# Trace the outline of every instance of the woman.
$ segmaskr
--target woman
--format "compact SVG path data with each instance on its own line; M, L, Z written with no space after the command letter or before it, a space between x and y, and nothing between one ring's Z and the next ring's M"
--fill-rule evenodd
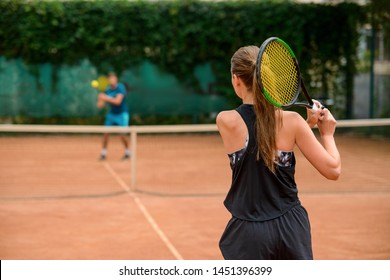
M331 180L337 180L340 174L341 166L340 156L333 137L336 125L335 119L327 109L309 110L307 123L298 113L278 110L266 100L259 88L255 71L255 66L259 48L255 46L247 46L236 51L231 60L232 84L237 95L244 103L235 110L221 112L217 117L217 124L230 160L233 175L231 187L224 202L226 207L232 216L220 240L220 248L225 259L313 259L311 241L310 225L307 213L300 203L294 178L295 166L294 148L296 144L303 154L322 175ZM316 138L311 129L317 124L321 135L322 145ZM319 108L319 103L315 101Z

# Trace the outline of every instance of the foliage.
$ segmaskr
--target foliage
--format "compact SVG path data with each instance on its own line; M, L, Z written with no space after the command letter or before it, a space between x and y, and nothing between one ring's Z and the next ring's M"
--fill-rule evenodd
M230 82L229 64L231 55L241 46L252 44L259 45L268 37L275 36L282 38L290 44L296 53L307 84L311 87L314 96L331 96L338 94L345 98L352 98L353 85L352 81L355 70L355 58L358 39L357 26L365 21L365 10L358 5L347 3L331 5L298 4L287 1L160 1L156 2L130 1L49 1L1 0L0 7L2 14L0 21L0 55L10 58L21 58L29 64L50 63L54 65L73 64L87 57L101 71L112 69L119 72L146 59L151 61L163 70L175 74L187 87L197 87L193 72L195 66L205 62L211 63L217 81L213 91L234 100ZM347 115L351 115L351 108L347 108Z
M377 30L381 30L384 32L385 44L387 50L389 56L390 52L390 1L386 0L371 0L369 7L368 12L370 16L371 23L374 27Z

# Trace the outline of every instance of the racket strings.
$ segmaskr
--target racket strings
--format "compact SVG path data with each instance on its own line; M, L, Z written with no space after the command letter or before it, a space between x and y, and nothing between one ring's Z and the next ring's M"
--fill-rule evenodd
M262 84L267 98L276 106L284 106L293 103L298 93L299 85L299 75L297 66L288 49L281 43L275 40L269 43L266 47L263 54L260 69L260 75Z

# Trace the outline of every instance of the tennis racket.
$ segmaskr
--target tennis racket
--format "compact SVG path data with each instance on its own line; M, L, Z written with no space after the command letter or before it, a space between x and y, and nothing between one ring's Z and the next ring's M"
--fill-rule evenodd
M92 80L91 83L91 87L96 89L99 92L97 93L104 92L109 84L109 82L107 76L102 76L99 76L97 80ZM98 100L96 106L101 109L102 108L105 106L105 102L101 100Z
M91 87L92 87L96 89L100 92L104 92L109 84L108 78L107 77L102 75L103 76L99 76L97 80L92 80L91 83Z
M279 38L275 37L271 37L264 41L260 48L256 63L256 69L259 85L263 93L267 100L277 107L288 108L294 105L306 107L316 111L318 108L309 95L302 78L297 59L288 44ZM300 91L301 88L307 102L297 102Z

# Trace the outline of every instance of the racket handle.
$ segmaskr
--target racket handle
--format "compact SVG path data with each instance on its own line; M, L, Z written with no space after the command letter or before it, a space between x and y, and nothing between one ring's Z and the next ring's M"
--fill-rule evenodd
M303 79L301 79L301 85L302 91L306 99L311 107L312 110L314 111L318 111L319 108L317 106L313 101L309 94L308 93L307 88L306 90L305 82L304 84ZM324 109L324 105L323 107L321 103L321 109Z
M313 102L312 104L300 102L296 102L292 105L301 106L311 110L316 111L320 108L318 107L317 107L315 103L312 101ZM325 108L321 103L321 109L324 109ZM283 108L287 108L289 107L285 107Z
M316 105L313 101L309 94L307 90L304 82L302 78L301 81L301 85L302 91L306 99L311 107L312 110L314 111L318 111L319 108ZM323 109L325 108L321 103L321 109Z
M325 106L324 106L320 103L321 106L319 107L313 102L311 109L314 111L318 111L318 109L325 109Z

